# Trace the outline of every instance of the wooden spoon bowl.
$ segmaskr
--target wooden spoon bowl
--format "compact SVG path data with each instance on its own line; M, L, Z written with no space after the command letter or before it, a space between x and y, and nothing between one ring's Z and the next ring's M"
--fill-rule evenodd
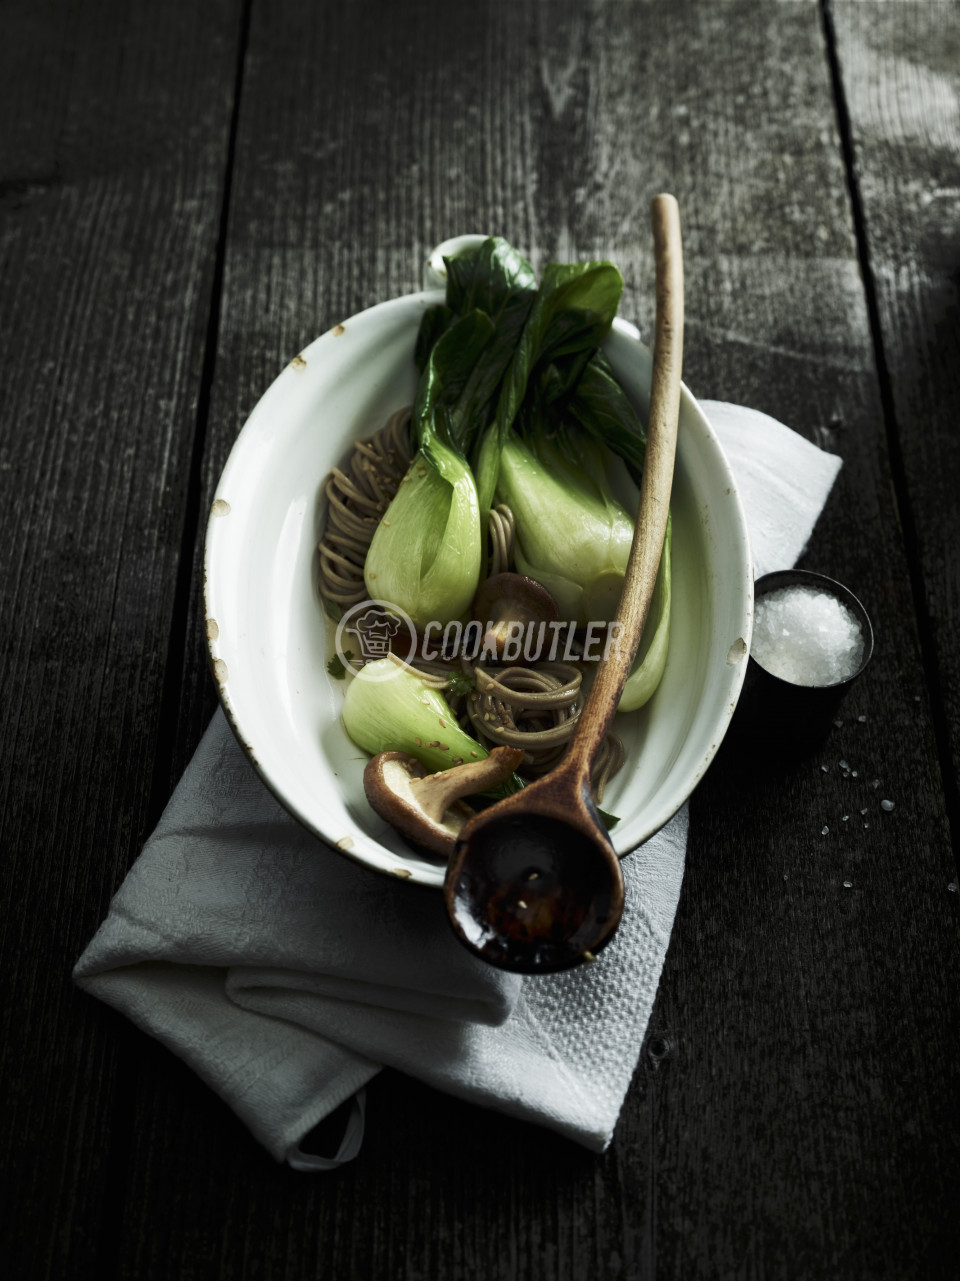
M606 835L589 790L581 789L571 797L567 779L556 771L473 819L467 839L454 849L458 870L449 879L448 911L457 934L474 952L493 964L522 973L550 972L571 967L592 956L614 934L624 905L624 887L619 861ZM558 804L564 817L557 817Z

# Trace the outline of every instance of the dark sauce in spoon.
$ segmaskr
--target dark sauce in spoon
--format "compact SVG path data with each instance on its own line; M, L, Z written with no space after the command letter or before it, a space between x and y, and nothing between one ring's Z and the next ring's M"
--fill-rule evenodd
M472 835L470 859L466 860L454 884L452 922L466 943L493 965L508 963L511 970L528 973L545 972L569 967L580 963L614 913L605 866L597 857L596 841L556 818L518 814L487 825Z

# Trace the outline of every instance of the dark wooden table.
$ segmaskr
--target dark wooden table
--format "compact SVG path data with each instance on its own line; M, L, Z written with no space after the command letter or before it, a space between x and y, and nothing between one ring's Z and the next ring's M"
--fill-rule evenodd
M2 843L8 904L3 923L3 1256L8 1276L127 1278L928 1278L960 1275L957 784L960 761L960 428L960 9L955 2L535 0L317 3L310 0L7 0L0 10L0 332L2 336ZM844 458L843 470L803 562L851 585L876 620L877 653L822 752L791 767L747 762L727 743L696 795L685 885L655 1009L613 1147L600 1159L551 1134L472 1108L387 1071L370 1086L368 1135L360 1158L334 1175L307 1177L275 1165L221 1102L168 1052L71 986L70 971L157 817L215 704L198 625L200 554L211 491L240 425L276 373L316 334L375 301L415 289L426 250L458 231L500 232L538 261L607 256L627 279L622 312L650 333L653 302L647 202L658 189L675 191L684 213L688 322L685 377L696 394L757 406Z

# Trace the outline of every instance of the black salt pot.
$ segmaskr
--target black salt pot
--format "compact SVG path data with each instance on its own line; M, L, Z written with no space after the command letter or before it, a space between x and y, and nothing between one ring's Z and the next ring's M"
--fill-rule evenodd
M864 645L861 660L856 672L841 681L823 685L800 685L772 674L750 655L741 695L731 728L739 745L754 751L775 753L779 755L801 755L816 748L826 737L840 704L850 687L866 667L872 655L875 640L870 619L860 600L843 585L825 576L802 570L786 570L765 574L754 583L755 608L764 594L784 587L799 586L832 595L848 608L860 624Z

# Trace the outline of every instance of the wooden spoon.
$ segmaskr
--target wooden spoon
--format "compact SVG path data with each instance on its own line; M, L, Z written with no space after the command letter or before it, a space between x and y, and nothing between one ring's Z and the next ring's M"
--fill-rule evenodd
M656 319L647 443L635 532L618 609L619 643L601 663L566 755L551 773L472 818L460 832L445 876L444 897L455 931L468 948L498 967L524 973L548 972L568 968L594 956L612 937L623 910L624 886L620 864L592 797L591 764L607 733L632 665L650 605L664 540L673 475L679 409L683 324L683 282L679 211L673 195L656 195L651 207L656 266Z

